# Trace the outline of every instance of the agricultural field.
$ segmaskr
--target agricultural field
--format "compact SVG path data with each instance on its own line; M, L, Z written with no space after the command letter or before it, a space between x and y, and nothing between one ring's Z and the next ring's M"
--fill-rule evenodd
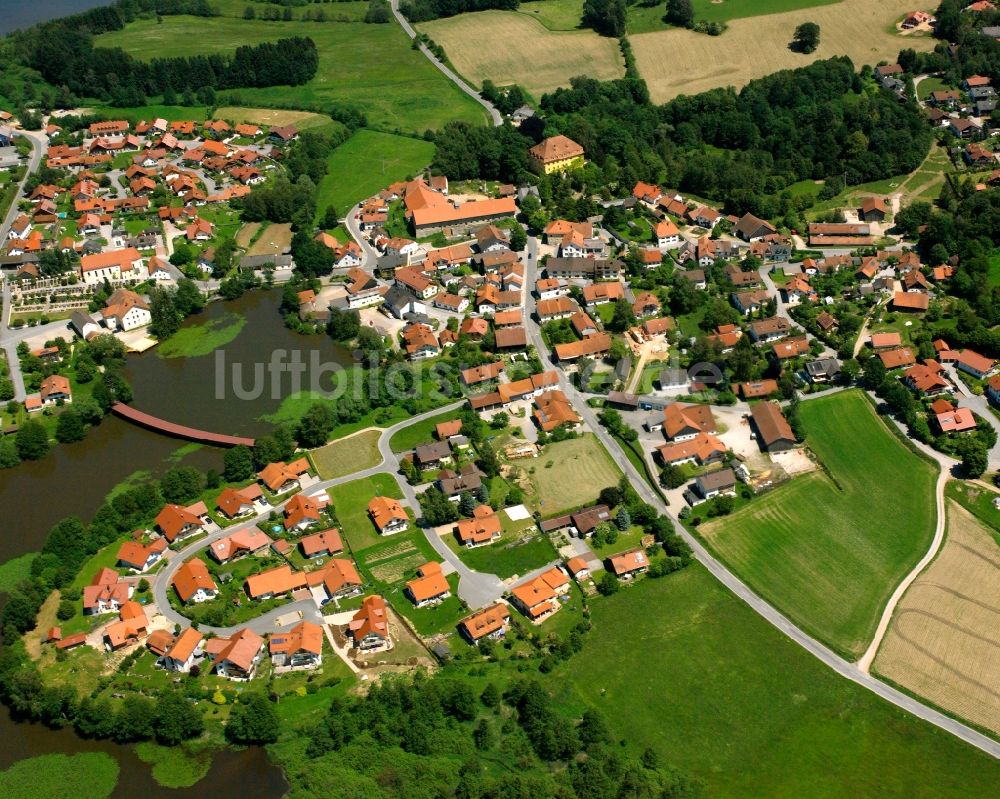
M837 55L848 55L859 69L863 64L875 64L882 60L895 61L899 50L905 47L927 51L932 50L935 41L928 37L902 37L892 29L896 20L913 8L908 0L884 0L876 4L862 0L848 0L805 8L796 0L769 0L764 3L752 3L753 7L787 7L800 9L783 13L767 12L769 16L730 20L728 29L719 37L678 29L635 34L630 38L641 75L647 82L653 102L663 102L681 94L691 95L716 87L732 85L738 88L755 78ZM793 52L788 47L796 26L806 21L817 23L821 29L821 42L816 51L808 55ZM701 18L699 4L709 5L709 0L695 1L696 17ZM736 0L728 0L718 6L720 10ZM743 7L750 8L752 0L744 0Z
M763 620L696 564L666 578L642 580L590 606L593 629L585 638L584 649L545 678L568 718L579 718L586 708L598 708L634 756L651 746L661 760L704 783L703 794L714 799L786 799L850 797L907 797L911 799L964 799L994 795L1000 776L1000 762L899 710L830 670ZM633 666L622 669L623 656Z
M535 0L531 2L524 2L519 5L517 11L534 19L550 30L557 31L575 30L581 27L582 5L578 0Z
M935 468L912 453L879 419L861 391L849 391L801 403L800 412L809 445L826 470L799 477L753 501L730 516L704 524L697 529L709 546L757 592L812 634L840 652L852 657L864 652L883 606L900 580L927 550L933 533Z
M531 484L526 493L526 503L531 509L540 511L543 517L548 517L592 503L603 488L617 484L623 474L594 435L588 433L575 438L546 445L538 458L520 462L517 467L527 472L527 482Z
M936 559L915 581L900 601L874 664L874 671L947 711L994 733L1000 733L1000 662L995 655L1000 645L996 622L1000 609L1000 550L991 530L965 509L952 501L947 504L948 522L947 539Z
M571 77L583 74L599 79L612 79L624 76L624 64L616 38L599 37L594 31L552 31L520 12L484 11L421 23L418 27L442 47L458 73L479 86L486 77L498 85L516 83L537 98L561 86L567 86ZM482 32L489 30L489 46L484 46Z
M330 442L324 446L311 452L309 456L321 479L325 480L339 477L376 466L382 461L378 448L380 432L375 429Z
M171 15L158 23L156 19L139 20L120 30L96 36L96 47L121 47L137 58L189 56L213 52L233 52L237 46L295 36L308 36L315 41L321 58L317 76L305 86L235 90L241 104L254 107L297 106L318 109L329 103L343 103L364 112L372 125L388 129L420 132L439 127L452 118L484 123L485 111L457 88L420 53L410 48L410 40L398 25L331 22L274 22L223 17L207 18Z
M328 171L318 187L317 207L320 214L331 204L342 216L359 201L371 196L391 183L416 175L431 163L435 145L424 140L361 129L333 151L328 158Z

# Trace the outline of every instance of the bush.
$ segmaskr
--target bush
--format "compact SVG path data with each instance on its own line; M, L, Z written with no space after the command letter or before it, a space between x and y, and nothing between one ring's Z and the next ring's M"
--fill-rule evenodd
M56 615L59 620L64 621L68 620L74 616L76 612L76 607L74 603L64 598L59 604Z

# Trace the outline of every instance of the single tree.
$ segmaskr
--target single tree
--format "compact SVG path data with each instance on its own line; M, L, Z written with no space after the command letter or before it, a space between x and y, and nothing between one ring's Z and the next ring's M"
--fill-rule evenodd
M797 26L794 33L792 44L792 49L807 54L814 52L817 48L820 42L820 28L818 24L810 22L806 22Z

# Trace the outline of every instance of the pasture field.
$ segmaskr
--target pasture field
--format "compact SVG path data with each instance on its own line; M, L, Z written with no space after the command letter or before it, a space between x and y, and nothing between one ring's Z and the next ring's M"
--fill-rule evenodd
M538 458L520 462L519 467L527 470L531 488L525 504L547 517L592 503L603 488L617 484L623 474L594 435L587 433L576 438L546 445Z
M317 205L318 213L323 214L327 206L333 205L342 216L356 203L371 196L391 183L416 175L431 163L434 153L434 144L423 140L364 129L360 129L328 156L328 170L318 187Z
M1000 778L1000 762L896 708L833 672L768 624L696 564L665 578L641 580L610 597L590 602L593 629L586 635L583 650L544 678L568 717L577 718L589 707L597 708L635 756L649 746L667 763L704 783L704 796L719 799L766 797L773 799L834 799L842 797L907 797L911 799L963 799L993 795ZM632 665L622 669L623 656Z
M863 652L872 635L883 606L898 583L926 550L933 534L935 469L906 448L881 421L860 391L849 391L801 403L800 415L808 436L807 442L829 474L815 472L797 478L746 505L729 516L703 525L697 530L713 550L756 591L816 637L851 657Z
M594 31L553 31L521 12L484 11L421 23L417 28L442 46L455 69L467 79L480 86L487 77L497 85L518 84L536 98L561 86L567 86L571 77L582 75L604 80L623 77L624 64L616 38L599 37ZM484 46L483 31L489 31L489 46Z
M876 657L874 668L880 674L949 712L996 734L1000 732L1000 661L997 657L1000 641L996 624L1000 611L1000 551L991 531L973 515L953 501L949 501L947 539L936 559L916 580L905 594L896 609L889 629Z
M285 224L271 223L263 230L247 252L249 256L271 255L279 255L289 251L292 237L291 224Z
M348 540L355 553L391 539L381 538L367 512L368 503L375 496L387 496L402 500L402 494L394 477L386 473L379 473L369 477L363 478L330 488L327 492L341 527L341 532ZM398 540L398 535L390 540Z
M188 56L213 52L233 52L237 47L294 36L308 36L315 41L321 58L316 78L304 85L235 90L240 104L254 107L297 106L319 110L332 103L347 104L365 113L372 126L418 132L439 127L453 118L482 123L487 116L481 107L457 88L419 52L411 49L409 39L398 25L330 22L276 22L218 17L169 16L160 23L153 19L135 21L122 30L96 36L96 47L121 47L137 58Z
M242 123L251 123L269 127L276 126L294 125L301 130L328 125L331 121L329 117L312 112L276 109L251 108L239 106L224 106L216 110L214 117L232 121L237 124Z
M559 559L559 554L547 536L538 530L530 518L521 530L504 529L502 536L496 543L471 549L461 545L452 533L447 536L446 541L468 567L476 571L495 574L504 580L515 575L522 576L551 562ZM507 522L504 512L500 511L499 515L503 521Z
M902 37L891 29L895 21L913 7L907 0L883 0L876 4L864 0L843 0L842 2L791 11L744 19L731 19L728 30L718 37L685 30L673 29L637 34L630 37L640 73L647 82L653 102L663 102L681 94L691 95L713 88L730 85L740 88L750 81L783 69L793 68L837 55L849 55L857 68L884 60L895 61L900 49L907 47L928 51L933 49L934 40L928 37ZM821 27L821 43L814 53L807 55L793 52L787 47L798 24L812 21ZM795 0L769 0L764 3L752 2L755 7L795 6ZM702 18L698 13L699 3L695 0L696 18ZM745 0L744 7L750 7L752 0ZM735 0L727 0L719 9Z
M530 2L522 2L516 11L535 19L548 29L555 31L565 31L578 29L581 27L582 5L578 0L534 0Z
M379 430L370 430L345 438L339 439L311 452L309 456L320 477L325 480L340 477L358 471L376 466L382 461L378 448L380 434Z

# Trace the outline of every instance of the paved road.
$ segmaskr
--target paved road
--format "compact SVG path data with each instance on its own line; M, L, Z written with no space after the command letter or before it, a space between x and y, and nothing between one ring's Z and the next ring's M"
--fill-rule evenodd
M0 226L0 241L5 241L10 227L18 214L18 204L24 197L24 186L28 178L37 171L48 146L48 137L41 132L18 130L18 135L22 136L31 142L33 148L27 166L25 174L21 182L17 193Z
M560 386L574 406L616 460L641 498L672 520L676 532L689 544L695 556L716 579L781 632L840 675L871 691L899 708L940 728L996 758L1000 758L1000 743L931 707L874 678L860 669L858 665L847 661L800 629L785 616L759 596L720 562L695 538L686 531L671 511L638 472L617 443L597 421L595 411L587 405L584 396L560 373ZM529 256L526 269L526 285L529 292L537 279L537 241L533 238L528 241ZM541 357L546 353L536 322L532 316L526 320L529 338ZM527 302L533 310L534 298Z
M151 586L155 603L160 611L170 622L186 627L191 622L170 605L169 598L173 578L180 566L221 538L243 529L250 529L269 517L272 509L268 510L236 525L218 530L178 551L158 573L152 577ZM382 460L378 465L336 478L315 483L305 490L311 494L342 484L392 470L408 502L418 517L420 507L414 489L398 474L399 456L392 452L389 442L396 432L427 418L462 407L465 401L458 401L408 419L384 430L379 438L379 449ZM432 529L423 529L424 535L441 557L449 563L460 576L458 595L473 608L483 607L496 601L506 589L502 581L495 575L471 571ZM290 613L301 613L307 618L318 622L321 615L313 601L309 599L287 603L244 624L232 627L214 627L200 624L199 630L222 636L230 635L246 626L263 635L274 630L278 618Z
M998 441L988 452L989 465L991 469L1000 469L1000 420L994 414L986 397L972 393L961 379L956 368L953 364L944 364L945 372L956 387L957 406L968 408L988 422L998 434Z
M486 100L475 90L434 55L424 44L419 44L419 50L464 93L473 99L487 111L494 126L499 126L503 124L503 116L491 103ZM390 0L391 8L394 16L405 32L412 39L416 38L416 32L405 18L399 11L399 0ZM482 46L489 46L485 38Z
M359 218L361 203L359 203L349 210L345 218L345 226L351 236L361 249L363 254L361 268L371 271L377 266L378 258L378 253L361 231Z

